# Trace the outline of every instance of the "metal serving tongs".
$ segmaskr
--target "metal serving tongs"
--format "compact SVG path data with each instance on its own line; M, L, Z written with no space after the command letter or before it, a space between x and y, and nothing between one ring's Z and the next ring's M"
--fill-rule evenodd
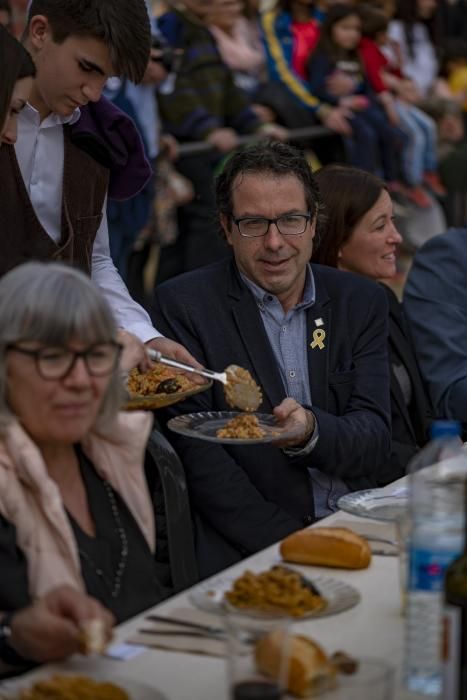
M217 372L203 368L197 368L192 366L164 356L158 351L148 347L147 351L150 359L161 364L178 369L184 372L197 374L212 380L221 382L224 386L224 391L227 403L231 406L240 408L241 410L249 412L256 411L262 402L262 393L260 388L256 383L250 373L246 370L236 365L229 365L224 372Z

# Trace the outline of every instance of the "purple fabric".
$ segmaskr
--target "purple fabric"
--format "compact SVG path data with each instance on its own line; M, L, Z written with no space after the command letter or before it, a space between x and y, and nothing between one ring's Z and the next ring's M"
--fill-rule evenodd
M130 117L103 96L98 102L90 103L81 109L81 118L70 127L72 141L87 152L101 164L110 170L108 198L118 200L126 200L136 195L141 191L152 175L152 169L146 157L141 137L134 123Z

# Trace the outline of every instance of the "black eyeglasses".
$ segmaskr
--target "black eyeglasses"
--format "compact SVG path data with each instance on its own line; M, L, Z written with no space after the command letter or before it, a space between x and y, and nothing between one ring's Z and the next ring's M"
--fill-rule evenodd
M83 351L72 351L62 347L46 347L36 350L30 350L14 344L9 345L6 349L34 358L38 373L44 380L59 380L67 377L80 357L84 360L88 372L91 376L102 377L111 374L117 366L123 347L118 343L112 341L105 343L98 343Z
M241 235L248 238L259 237L265 236L268 232L271 224L275 224L282 235L287 236L302 235L305 231L308 224L312 217L310 213L305 214L285 214L279 217L272 219L261 217L246 217L236 218L232 217L233 221L238 228Z

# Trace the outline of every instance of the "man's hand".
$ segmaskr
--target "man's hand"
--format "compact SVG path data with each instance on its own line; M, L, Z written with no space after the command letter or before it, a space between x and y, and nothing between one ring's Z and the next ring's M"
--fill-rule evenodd
M84 624L92 620L100 620L103 625L107 641L111 640L114 616L97 601L67 586L60 586L47 594L37 602L15 614L11 622L12 633L8 643L18 654L26 659L40 663L46 663L62 660L73 654L83 651L82 629Z
M277 124L271 123L263 124L257 132L256 132L258 136L272 140L280 141L284 142L287 141L289 135L288 130L284 127Z
M228 128L219 128L212 131L205 140L222 153L227 153L233 150L238 146L239 140L238 136L234 129Z
M274 415L280 423L282 429L294 431L295 436L287 440L274 442L274 445L278 447L300 447L307 443L315 429L315 417L311 412L305 409L297 402L291 398L285 398L282 403L273 410Z
M265 124L273 123L276 121L277 117L276 113L269 107L265 105L254 103L250 105L251 109L255 112L260 121Z
M325 126L335 132L343 136L352 136L352 129L349 120L352 115L352 111L345 108L338 107L330 110L323 116L322 121Z

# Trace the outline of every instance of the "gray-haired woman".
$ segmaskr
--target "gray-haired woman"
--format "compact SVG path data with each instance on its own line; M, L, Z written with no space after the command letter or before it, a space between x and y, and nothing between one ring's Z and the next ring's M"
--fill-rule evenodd
M149 414L120 412L122 398L117 330L109 307L92 282L77 270L57 264L28 263L9 272L0 282L0 611L19 609L58 585L67 584L98 599L121 621L156 603L170 592L170 569L159 550L161 535L156 549L154 495L148 487L144 467L145 445L153 422Z

